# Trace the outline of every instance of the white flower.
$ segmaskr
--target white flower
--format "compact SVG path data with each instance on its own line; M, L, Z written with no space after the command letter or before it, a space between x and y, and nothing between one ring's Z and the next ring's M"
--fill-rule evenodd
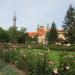
M71 44L66 44L67 47L71 46Z
M53 72L56 74L58 74L58 69L57 68L53 68Z
M67 55L70 57L75 57L72 55Z
M42 56L45 54L41 53L37 53Z
M71 68L68 66L65 67L67 71L68 70Z

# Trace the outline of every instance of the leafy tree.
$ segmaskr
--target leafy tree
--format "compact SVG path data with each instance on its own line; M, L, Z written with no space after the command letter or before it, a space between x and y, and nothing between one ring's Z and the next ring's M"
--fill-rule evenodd
M70 5L68 11L67 9L66 15L64 19L64 23L63 27L65 32L65 35L67 42L71 43L75 43L75 11L74 7L71 6L73 5Z
M53 44L57 41L57 35L58 37L56 26L57 25L53 22L50 30L48 31L46 36L47 38L48 43Z
M9 37L7 33L7 31L6 31L0 27L0 42L8 42L9 41Z
M16 26L11 26L8 30L9 38L10 42L17 42L18 35L18 31Z
M26 28L20 28L22 29L18 31L18 38L17 39L18 43L25 43L26 32Z
M25 31L28 29L24 28L20 28L22 29L18 31L18 39L17 37L18 41L17 39L18 43L30 43L33 39L30 37L29 36L27 32Z
M33 41L33 37L32 39L28 34L27 32L25 35L25 43L29 44Z

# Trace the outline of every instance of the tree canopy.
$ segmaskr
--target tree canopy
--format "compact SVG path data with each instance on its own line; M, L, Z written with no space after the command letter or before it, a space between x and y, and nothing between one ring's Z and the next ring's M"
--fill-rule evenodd
M71 5L70 4L68 11L67 9L66 15L64 19L64 23L63 27L65 32L65 36L68 43L73 43L71 44L75 43L75 10L73 6Z
M0 42L8 42L9 41L9 37L7 31L6 31L2 28L0 26Z
M53 22L51 26L51 29L48 31L46 36L48 43L53 44L57 41L57 37L58 35L56 27L56 24Z

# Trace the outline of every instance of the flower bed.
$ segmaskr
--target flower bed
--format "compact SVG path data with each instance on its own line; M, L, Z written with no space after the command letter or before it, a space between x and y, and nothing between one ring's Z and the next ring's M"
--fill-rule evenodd
M0 58L4 60L6 62L16 65L16 67L17 67L22 70L25 71L29 72L28 73L28 75L51 75L55 74L55 73L64 75L68 75L69 72L69 75L71 75L71 73L74 75L75 71L74 69L75 67L75 52L61 51L44 50L38 49L23 49L11 50L7 50L3 49L5 50L0 50Z

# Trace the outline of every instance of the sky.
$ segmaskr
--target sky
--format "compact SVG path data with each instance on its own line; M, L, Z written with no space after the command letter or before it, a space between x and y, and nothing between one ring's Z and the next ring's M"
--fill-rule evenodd
M66 12L69 7L70 2L72 5L73 3L74 8L75 6L75 0L0 0L0 27L3 27L4 29L8 29L9 27L13 25L13 19L14 12L15 10L17 19L16 23L17 21L16 25L18 28L25 27L27 28L27 31L35 31L37 28L38 23L40 25L47 26L48 23L51 27L51 23L54 21L55 22L58 29L60 29L62 27L65 15L66 15Z

